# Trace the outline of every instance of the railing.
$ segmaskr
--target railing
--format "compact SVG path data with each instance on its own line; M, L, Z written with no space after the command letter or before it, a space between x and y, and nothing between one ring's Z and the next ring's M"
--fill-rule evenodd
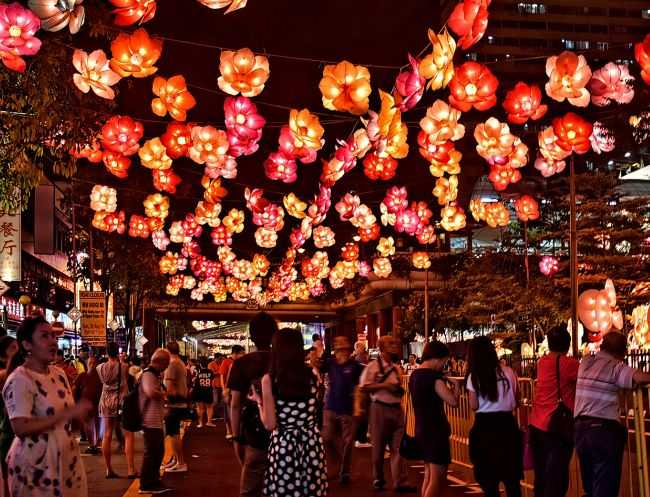
M650 435L650 388L646 386L625 393L621 398L622 413L621 420L628 430L628 438L625 450L621 486L618 497L650 497L650 481L648 461L648 446ZM473 468L469 456L469 433L474 421L474 413L469 404L469 397L464 387L461 390L458 407L444 406L451 428L450 444L453 463L467 468ZM520 427L527 427L534 396L535 380L528 378L519 378L520 406L517 411L517 417ZM582 488L579 464L575 452L570 467L570 486L566 497L582 497ZM406 430L409 435L414 436L415 424L414 413L408 389L408 380L405 376L403 383L406 393L401 404L406 414ZM533 488L534 476L533 471L526 471L521 484L523 497L533 497Z

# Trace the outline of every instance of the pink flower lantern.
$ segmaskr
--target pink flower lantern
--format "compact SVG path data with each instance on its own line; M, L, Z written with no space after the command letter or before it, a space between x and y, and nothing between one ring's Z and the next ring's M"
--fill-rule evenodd
M542 257L539 262L539 266L540 272L546 276L551 277L556 274L559 270L559 260L555 257L546 255Z
M410 110L420 101L423 95L426 83L426 79L420 75L419 65L419 61L408 53L408 58L410 66L410 70L404 71L399 74L395 82L396 100L399 109L403 112Z
M265 124L265 119L258 113L255 105L248 97L239 97L227 97L224 102L224 107L225 123L227 130L228 140L230 144L229 153L234 157L238 157L242 155L251 155L259 149L258 143L262 136L262 129Z
M17 72L23 72L27 65L21 56L34 55L39 51L42 43L35 35L41 25L41 21L34 13L17 2L9 4L0 4L0 58L6 67Z
M355 211L360 205L360 199L358 196L347 193L342 198L336 205L335 208L339 214L341 221L349 221L354 215Z
M632 101L634 94L634 89L632 85L635 78L630 75L628 67L626 65L609 62L602 68L594 72L590 81L589 86L591 93L591 102L597 106L604 106L608 105L613 101L622 104L626 104Z
M403 232L411 236L415 235L419 224L420 223L420 219L415 211L411 209L405 209L397 214L395 228L397 232Z
M393 186L388 190L384 199L383 203L386 207L389 213L397 214L402 211L408 207L408 194L406 188L404 187Z
M151 236L153 244L155 248L162 251L166 250L170 242L170 240L165 231L163 229L152 232Z
M419 243L425 245L434 243L436 240L435 228L431 225L421 225L418 229L416 236Z
M612 152L615 148L615 137L613 133L606 128L604 126L601 122L597 121L593 123L593 130L590 139L592 150L598 154Z
M549 177L560 172L564 170L566 166L566 162L564 160L556 161L551 159L547 159L540 155L537 158L534 164L535 168L540 171L543 177Z
M264 161L264 170L267 177L272 180L278 180L287 183L294 183L297 179L297 165L295 159L282 151L278 151L270 154L266 161Z
M320 249L329 247L335 245L335 233L329 227L320 225L313 230L313 239L315 247Z

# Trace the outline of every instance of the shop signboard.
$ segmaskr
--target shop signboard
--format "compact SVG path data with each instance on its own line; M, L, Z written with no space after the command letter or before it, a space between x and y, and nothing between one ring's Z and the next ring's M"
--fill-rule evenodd
M21 218L20 213L16 214L10 214L0 211L0 279L6 282L17 281L21 281Z
M92 291L79 291L79 309L81 313L81 335L85 343L91 346L105 346L106 342L106 304L104 292Z

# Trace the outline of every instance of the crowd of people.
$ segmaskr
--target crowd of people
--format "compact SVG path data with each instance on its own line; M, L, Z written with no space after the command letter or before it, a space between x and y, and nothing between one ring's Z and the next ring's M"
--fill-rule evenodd
M107 344L105 358L84 348L74 360L66 360L57 347L57 335L42 315L25 318L15 338L0 337L0 422L1 492L13 497L87 497L88 489L77 434L87 441L86 454L102 454L107 478L119 478L112 465L113 434L126 458L128 479L140 478L140 493L159 494L170 490L164 483L164 473L187 472L181 432L192 422L201 430L223 419L226 435L241 466L240 495L248 497L326 497L331 479L348 486L356 447L370 443L372 487L379 492L390 483L395 493L419 493L423 497L439 497L446 483L447 468L451 462L450 429L446 406L457 407L463 388L475 415L469 438L469 454L476 480L487 497L497 497L502 483L508 497L520 497L526 449L533 457L535 497L563 497L569 488L569 465L575 449L579 460L586 497L617 497L627 433L620 421L619 391L650 382L650 375L625 365L626 336L613 332L606 335L597 354L579 359L569 357L570 335L562 326L548 331L549 354L541 358L529 426L518 426L519 382L515 372L500 361L489 337L473 338L464 361L453 359L447 346L435 340L426 344L419 359L412 354L403 365L401 343L387 335L378 340L378 357L370 357L363 341L353 345L346 336L335 337L330 352L318 335L306 352L302 334L295 329L280 329L270 314L260 313L249 322L250 337L256 348L248 353L236 344L229 355L191 360L181 357L178 343L170 342L152 354L145 369L138 358L127 359L114 343ZM424 461L424 478L418 490L409 479L407 459ZM404 395L410 395L415 427L412 437L405 432ZM143 433L144 452L140 469L135 465L134 438L137 430ZM386 478L385 459L391 478Z

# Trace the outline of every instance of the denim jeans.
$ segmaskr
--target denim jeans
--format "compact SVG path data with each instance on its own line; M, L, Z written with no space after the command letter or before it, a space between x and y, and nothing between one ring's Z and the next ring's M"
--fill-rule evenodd
M530 442L533 453L535 475L534 484L534 497L564 497L568 491L570 479L569 472L569 467L573 451L573 445L562 440L558 435L540 430L530 426Z
M580 419L576 422L576 450L579 458L585 497L617 497L620 485L623 457L626 440L626 430L620 423L610 420L601 420L594 418Z
M351 456L354 445L354 439L356 431L356 423L352 415L338 414L330 410L324 410L324 420L322 434L327 454L331 460L332 466L327 467L339 467L339 477L350 477Z
M162 463L164 455L164 432L162 429L150 428L143 428L144 442L144 451L141 470L140 485L140 490L146 490L154 488L160 484L160 467Z

